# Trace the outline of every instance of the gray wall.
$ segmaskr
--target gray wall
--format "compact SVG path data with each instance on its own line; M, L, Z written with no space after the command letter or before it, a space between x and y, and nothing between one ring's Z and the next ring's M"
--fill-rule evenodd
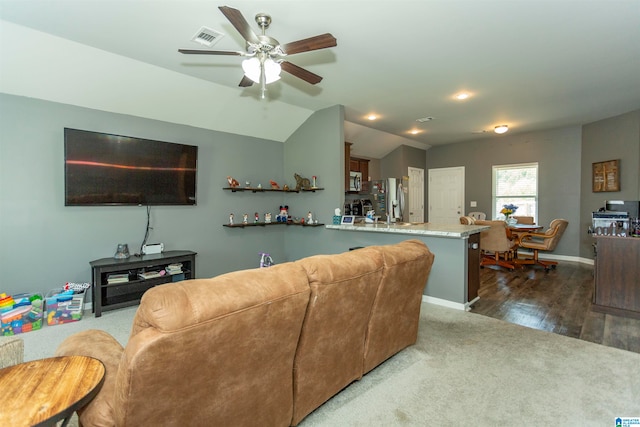
M309 178L315 174L318 178L318 186L324 189L313 193L304 192L294 196L292 202L296 204L296 208L305 214L310 210L320 223L331 224L335 208L342 208L344 193L344 139L343 134L344 108L339 105L315 112L285 143L284 155L286 175L291 176L297 172ZM287 260L295 260L303 257L320 253L335 253L336 251L331 245L327 245L327 235L324 227L300 227L288 226L285 238L285 251Z
M591 212L605 205L605 200L640 200L640 109L622 115L588 124L583 127L582 143L583 147L581 163L582 172L581 183L582 192L581 201L581 239L580 254L584 257L591 256L593 251L591 245L593 240L586 233L587 228L591 223ZM611 160L620 159L620 192L601 192L593 193L592 188L592 163Z
M400 178L408 175L408 167L426 169L425 150L420 149L404 145L401 145L380 160L380 173L383 179L391 177Z
M427 169L460 166L465 166L465 201L466 211L482 211L490 215L492 211L492 166L497 165L538 162L539 166L539 199L538 220L539 224L548 225L553 218L566 218L570 224L556 250L556 254L578 256L579 250L580 198L581 166L581 126L570 127L520 135L504 135L476 141L431 147L426 153ZM478 203L477 208L469 208L472 200Z
M539 224L547 224L554 218L565 217L570 223L565 235L556 250L556 254L593 259L592 239L586 232L591 220L591 212L603 206L605 200L640 200L640 109L628 113L581 126L568 127L520 135L507 135L463 143L433 147L427 151L427 168L437 168L459 166L465 166L465 200L466 212L473 210L483 211L490 215L492 208L492 165L539 162ZM621 192L592 193L592 162L621 159ZM477 208L471 208L469 204L473 200L478 202Z
M146 209L142 207L64 207L64 188L63 127L69 127L195 145L199 147L197 187L198 205L194 207L152 207L150 243L164 242L166 250L187 249L197 251L197 277L208 277L230 271L258 266L259 251L269 251L277 261L284 260L284 229L280 227L254 227L242 229L231 229L221 226L228 221L229 213L234 212L237 219L243 212L275 212L284 199L281 193L233 193L223 190L227 175L232 175L240 181L249 180L255 185L260 182L267 186L269 179L295 186L292 177L283 175L284 149L282 143L94 110L45 101L0 94L0 270L0 292L13 293L31 291L45 292L68 282L88 282L91 278L89 264L91 260L113 256L117 243L128 243L131 251L138 251L143 238L146 225ZM306 207L300 206L299 214L306 213Z

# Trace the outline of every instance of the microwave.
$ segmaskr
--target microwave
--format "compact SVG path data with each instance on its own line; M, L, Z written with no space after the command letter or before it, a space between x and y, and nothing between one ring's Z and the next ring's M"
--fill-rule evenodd
M354 192L359 192L362 188L361 183L362 185L362 176L361 172L358 172L350 171L349 184L349 191Z

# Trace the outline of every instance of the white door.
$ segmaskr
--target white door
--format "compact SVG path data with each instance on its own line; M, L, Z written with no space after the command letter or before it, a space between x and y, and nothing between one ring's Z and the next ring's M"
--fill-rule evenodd
M424 222L424 169L409 167L408 170L409 181L408 190L409 191L408 204L409 211L408 222Z
M428 185L429 197L429 222L436 223L459 224L459 217L463 215L464 199L464 167L453 167L451 168L429 169L428 174L429 181Z

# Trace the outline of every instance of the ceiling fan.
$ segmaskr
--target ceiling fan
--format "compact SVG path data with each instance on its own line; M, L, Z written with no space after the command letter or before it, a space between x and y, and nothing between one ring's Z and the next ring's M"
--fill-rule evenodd
M188 54L221 55L243 56L249 58L243 61L242 66L245 74L239 84L240 88L250 86L255 82L261 84L261 98L265 99L266 85L280 78L280 71L284 71L311 84L316 84L321 81L322 77L292 63L284 59L286 56L304 52L337 46L336 38L328 33L288 43L282 45L275 39L266 35L265 32L271 22L271 17L263 13L256 14L255 21L262 30L262 34L257 36L239 10L226 6L219 6L220 10L246 41L246 51L224 51L179 49L179 53Z

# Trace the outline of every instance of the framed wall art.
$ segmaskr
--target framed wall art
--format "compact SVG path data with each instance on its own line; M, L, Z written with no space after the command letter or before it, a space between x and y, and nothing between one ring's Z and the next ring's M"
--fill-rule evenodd
M592 163L592 192L609 192L620 191L619 170L619 160L610 160L608 161Z

